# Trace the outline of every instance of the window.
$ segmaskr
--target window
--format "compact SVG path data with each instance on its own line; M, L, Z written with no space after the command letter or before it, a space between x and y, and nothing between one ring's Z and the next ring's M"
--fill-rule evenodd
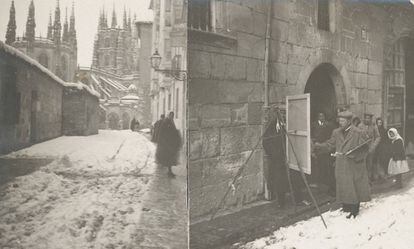
M384 76L385 76L386 91L387 103L387 126L392 127L399 129L403 129L404 115L404 103L405 81L405 63L404 48L402 39L394 44L391 50L390 59L387 63Z
M317 20L318 28L322 30L330 31L330 26L329 0L318 0L318 18Z
M167 37L164 41L164 52L166 60L171 60L171 54L172 56L171 49L172 49L171 46L171 40L168 38Z
M188 23L188 27L192 29L195 29L205 31L212 31L212 21L211 4L211 0L189 0L188 7L189 18Z
M170 12L171 10L171 0L165 0L165 10L166 12Z
M167 113L166 112L166 100L164 96L163 98L163 114Z
M39 63L45 67L48 68L48 56L44 53L42 53L38 58Z
M11 66L6 66L0 65L0 85L1 89L0 102L2 107L0 117L0 123L7 125L13 125L18 123L20 114L20 94L17 90L17 71L15 67Z
M169 93L168 96L168 109L170 112L171 108L171 93Z
M62 56L61 59L61 63L62 77L61 77L64 81L68 81L68 76L67 78L68 72L68 65L67 60L65 56Z
M110 39L108 38L105 39L105 45L104 43L105 47L110 47Z
M109 66L110 60L108 55L105 55L104 59L105 58L104 64L105 66Z
M175 116L178 120L179 116L179 88L176 89L175 103L176 107L175 105Z

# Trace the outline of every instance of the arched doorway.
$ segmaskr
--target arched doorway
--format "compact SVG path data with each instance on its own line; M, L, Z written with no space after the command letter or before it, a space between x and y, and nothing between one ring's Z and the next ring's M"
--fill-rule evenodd
M128 113L123 113L122 116L122 128L125 129L129 129L130 121L130 117Z
M327 120L332 122L335 121L336 117L337 100L335 88L335 80L340 79L340 74L332 64L324 63L316 67L309 77L306 84L304 93L310 93L311 113L311 122L315 121L319 112L325 113Z
M110 113L108 116L108 125L109 129L118 129L119 127L119 118L118 114L114 113Z
M336 119L338 100L344 97L344 84L340 72L332 64L326 63L322 63L315 68L310 75L306 83L304 93L310 93L310 102L311 134L312 141L323 142L330 138L332 132L336 125ZM328 152L324 154L319 154L311 159L311 174L309 177L309 181L319 187L325 185L329 193L335 193L335 184L334 168L332 166L333 161ZM327 121L330 122L321 125L316 123L319 113L324 113Z

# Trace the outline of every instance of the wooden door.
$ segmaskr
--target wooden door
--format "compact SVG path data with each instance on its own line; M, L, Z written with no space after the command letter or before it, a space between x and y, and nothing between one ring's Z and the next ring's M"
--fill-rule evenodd
M286 146L287 160L290 168L299 171L299 166L303 169L304 173L311 174L311 157L310 116L310 94L301 94L303 95L287 96L286 101L286 128L287 132L286 141Z

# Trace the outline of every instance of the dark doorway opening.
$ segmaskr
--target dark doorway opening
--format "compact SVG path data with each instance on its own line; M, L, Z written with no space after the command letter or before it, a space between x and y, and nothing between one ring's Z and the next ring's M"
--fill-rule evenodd
M334 122L336 118L336 107L337 105L335 89L333 80L331 76L333 70L337 70L330 64L322 64L313 71L308 80L305 87L305 93L310 93L311 113L311 122L317 121L316 120L319 112L323 112L325 114L327 121Z
M330 138L333 130L336 126L336 116L337 100L335 88L335 80L338 80L340 77L339 73L333 65L325 63L315 68L309 77L305 87L305 93L310 93L310 106L311 128L311 137L312 141L320 143L324 142ZM308 178L309 181L313 187L318 188L318 192L327 192L331 195L334 195L336 183L335 184L334 168L332 165L334 161L329 152L323 154L317 154L311 157L311 173ZM323 113L325 117L325 120L318 121L318 113Z

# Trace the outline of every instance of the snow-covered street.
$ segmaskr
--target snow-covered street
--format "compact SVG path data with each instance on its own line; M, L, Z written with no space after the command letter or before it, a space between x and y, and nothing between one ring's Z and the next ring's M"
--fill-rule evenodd
M323 215L329 229L325 229L319 216L300 222L288 227L284 227L274 232L271 236L262 238L240 247L246 249L319 249L348 249L352 248L375 249L385 248L390 249L408 249L413 248L414 240L414 228L412 222L414 219L414 182L412 181L403 189L394 191L374 197L372 201L361 205L361 211L359 216L355 219L345 219L346 214L338 210L326 212Z
M86 137L61 137L9 154L6 158L54 158L51 163L30 174L17 177L0 187L0 248L37 248L41 249L54 248L139 248L139 226L142 213L148 211L142 204L148 196L148 189L153 178L156 167L154 160L154 146L145 136L135 132L127 131L111 131L101 130L98 135Z

